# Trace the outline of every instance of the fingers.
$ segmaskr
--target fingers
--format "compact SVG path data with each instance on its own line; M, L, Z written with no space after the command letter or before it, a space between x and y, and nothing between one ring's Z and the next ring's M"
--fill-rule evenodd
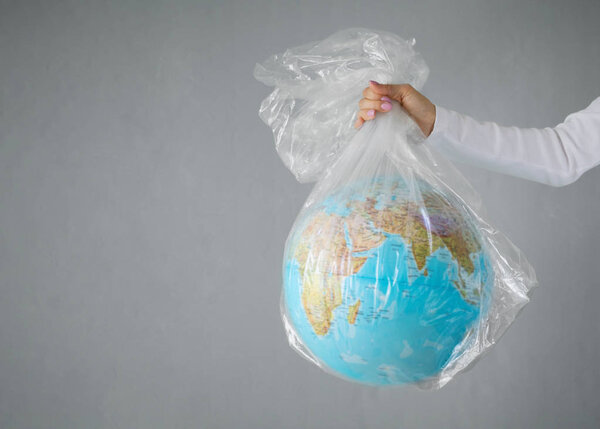
M360 128L365 121L372 120L375 116L376 112L388 112L393 108L390 97L376 95L377 99L362 98L359 102L359 111L357 120L355 123L355 128ZM373 94L368 92L368 88L362 93L365 95L373 96Z
M391 101L396 99L402 106L404 100L414 89L410 84L381 84L371 80L368 87L363 90L363 99L360 100L359 105L360 110L355 124L355 128L359 128L367 121L372 120L375 116L376 112L386 112L392 109Z
M359 128L365 123L364 119L359 115L354 125L354 128L358 129Z
M370 86L369 86L365 88L362 93L364 98L372 100L381 100L382 96L383 95L379 94L372 90Z
M376 99L384 95L389 97L402 103L402 99L414 88L408 84L381 84L377 82L370 80L368 88L373 95L373 97L368 98Z
M380 100L373 100L364 98L359 101L359 106L360 110L371 110L371 109L382 112L386 112L392 109L391 99L386 96L380 98Z
M363 125L365 121L367 121L371 120L375 118L375 110L373 109L362 109L364 110L359 110L358 115L357 121L355 123L355 128L359 128Z
M369 86L363 90L363 97L372 100L381 100L384 95L394 100L401 102L404 97L415 89L409 84L380 84L374 81L369 81Z

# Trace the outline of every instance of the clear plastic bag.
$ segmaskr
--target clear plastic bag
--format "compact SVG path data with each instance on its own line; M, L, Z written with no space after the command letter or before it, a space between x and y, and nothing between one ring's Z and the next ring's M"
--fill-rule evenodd
M293 48L256 66L255 78L276 88L262 103L259 116L273 129L277 151L300 182L317 181L289 234L284 254L281 312L290 345L304 357L330 373L351 381L373 385L414 384L422 388L441 388L456 374L469 366L499 339L528 300L529 291L537 284L535 273L521 252L508 239L485 221L479 197L451 163L428 147L420 130L396 102L392 110L354 130L358 100L369 79L385 83L409 83L420 89L429 73L423 58L413 50L414 41L408 42L392 34L357 28L341 31L322 41Z

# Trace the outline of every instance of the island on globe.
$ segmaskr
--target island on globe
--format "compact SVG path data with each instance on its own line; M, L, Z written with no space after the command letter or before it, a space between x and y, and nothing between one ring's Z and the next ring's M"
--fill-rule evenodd
M411 178L409 182L401 177L385 177L355 183L333 192L301 213L288 238L284 259L282 309L286 322L302 345L323 368L345 379L372 385L394 385L418 382L433 378L466 350L489 306L493 282L493 270L479 233L468 213L455 199L420 179Z

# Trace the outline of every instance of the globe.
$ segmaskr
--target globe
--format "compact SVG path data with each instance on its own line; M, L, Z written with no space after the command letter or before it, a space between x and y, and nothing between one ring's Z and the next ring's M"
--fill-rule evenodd
M469 213L450 192L440 190L421 178L385 177L355 182L330 193L301 212L288 238L284 257L282 307L284 319L303 352L328 372L349 380L372 385L393 385L421 382L435 377L473 345L481 322L489 306L494 278L492 266L481 237Z

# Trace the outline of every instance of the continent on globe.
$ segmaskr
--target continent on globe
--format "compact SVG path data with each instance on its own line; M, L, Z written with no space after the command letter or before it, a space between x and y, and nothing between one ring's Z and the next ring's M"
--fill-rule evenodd
M376 209L377 199L367 197L365 201L352 201L347 204L351 214L344 216L320 212L305 229L302 233L295 257L299 264L301 272L305 272L308 263L316 264L310 268L312 273L329 273L332 277L324 278L320 275L308 275L304 282L302 297L307 316L317 334L325 335L329 329L335 308L341 304L340 295L342 277L357 273L368 257L358 255L381 245L387 234L401 235L409 244L418 269L421 270L425 267L426 259L439 248L446 247L460 266L469 274L475 270L469 254L480 251L480 246L471 230L462 227L461 215L455 207L438 195L429 192L423 195L423 207L409 201L389 205L381 209ZM455 285L460 292L464 290L459 279ZM308 260L310 255L316 260Z
M318 358L333 370L348 378L372 384L395 384L423 379L440 371L450 358L454 350L477 325L477 321L487 310L493 277L479 234L469 216L455 200L418 178L410 187L402 177L386 177L353 184L333 193L301 214L291 235L286 252L284 287L287 313L303 344Z

